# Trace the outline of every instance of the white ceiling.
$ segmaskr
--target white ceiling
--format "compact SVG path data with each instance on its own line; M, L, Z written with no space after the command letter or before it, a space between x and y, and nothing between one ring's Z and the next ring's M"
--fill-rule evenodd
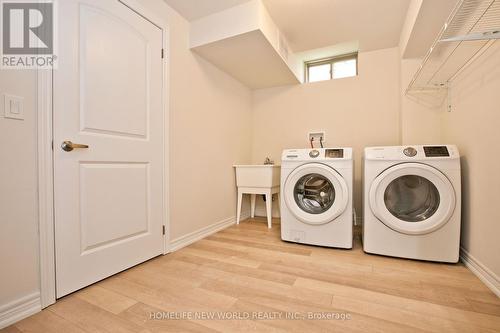
M291 48L296 52L324 47L344 42L359 41L360 50L366 51L397 46L399 41L400 34L410 0L262 0L274 21L287 38ZM188 20L193 20L243 3L250 0L163 0Z
M246 2L251 0L163 0L185 18L190 21L227 9Z
M290 47L297 52L355 40L359 41L360 50L366 51L398 46L400 34L410 0L263 0L270 14L277 25L287 37Z

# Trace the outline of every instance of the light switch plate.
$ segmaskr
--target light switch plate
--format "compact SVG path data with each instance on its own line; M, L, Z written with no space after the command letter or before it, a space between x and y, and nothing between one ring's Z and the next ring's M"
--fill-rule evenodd
M6 94L4 94L4 117L7 118L11 119L24 120L24 98L17 96Z

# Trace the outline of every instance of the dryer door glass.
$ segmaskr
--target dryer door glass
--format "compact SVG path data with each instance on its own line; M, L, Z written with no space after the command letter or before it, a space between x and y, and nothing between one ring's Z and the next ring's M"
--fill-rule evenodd
M424 221L431 217L439 208L440 200L439 191L431 181L423 177L415 175L406 175L397 178L390 182L384 193L384 201L387 208L392 215L401 220L408 222L419 222Z
M294 199L298 206L304 211L311 214L320 214L326 212L333 204L335 200L335 190L333 185L325 176L314 173L312 174L308 174L300 178L295 185L294 190Z

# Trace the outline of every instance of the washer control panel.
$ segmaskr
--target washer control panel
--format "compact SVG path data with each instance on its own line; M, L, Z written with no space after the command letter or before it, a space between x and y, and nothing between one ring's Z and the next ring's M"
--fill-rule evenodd
M282 156L282 161L317 161L317 162L321 161L346 160L352 160L353 157L352 148L321 148L317 148L295 149L287 149L283 151Z
M343 158L344 156L344 149L326 149L325 152L325 157L328 158Z
M426 157L448 157L451 155L450 154L447 147L445 146L424 146L423 148Z
M314 149L309 152L309 156L312 158L317 158L320 154L320 152L318 150Z
M417 150L414 148L412 147L408 147L403 150L403 152L404 154L409 157L413 157L417 155Z

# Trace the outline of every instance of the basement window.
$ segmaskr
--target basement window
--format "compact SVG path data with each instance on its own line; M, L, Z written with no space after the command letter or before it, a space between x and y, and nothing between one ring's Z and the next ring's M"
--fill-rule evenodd
M349 54L340 56L338 56L305 62L305 82L315 82L328 80L355 76L358 74L357 63L358 54L356 53Z

